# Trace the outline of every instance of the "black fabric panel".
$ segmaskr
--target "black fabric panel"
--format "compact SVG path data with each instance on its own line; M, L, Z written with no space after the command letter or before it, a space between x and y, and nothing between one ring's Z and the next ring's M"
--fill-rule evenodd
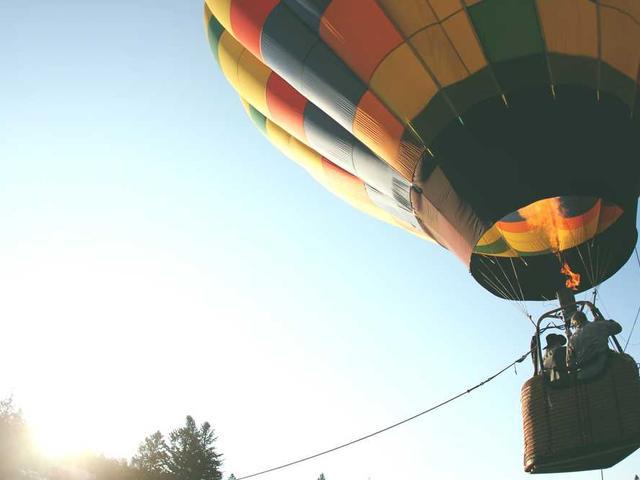
M286 4L280 3L271 13L264 24L261 37L261 51L266 64L278 73L297 89L301 86L304 67L304 61L311 50L319 41L318 37L312 33L309 29L291 10Z
M623 74L603 63L601 66L601 80L600 87L601 91L607 92L621 98L627 104L630 111L634 102L635 88L634 82Z
M454 121L457 122L457 117L450 105L446 100L442 92L438 92L431 100L428 104L411 122L413 127L418 133L423 142L427 145L431 144L434 140L444 129L447 125Z
M464 112L473 105L485 99L499 96L500 92L497 84L491 72L490 67L485 67L484 69L476 73L469 78L445 88L445 92L452 102L455 107L456 111L460 113L464 120Z
M319 32L320 21L326 9L331 2L331 0L283 0L283 3L287 5L309 28L315 32Z
M544 54L534 54L503 62L493 64L494 71L499 84L506 93L521 89L544 84L549 85L551 84L546 58Z
M470 108L464 115L464 126L456 122L451 122L431 145L437 157L433 162L425 161L424 172L418 173L421 178L427 178L434 162L442 168L457 194L469 205L483 223L490 225L509 213L540 199L558 196L587 196L604 198L634 213L640 186L640 130L637 121L631 118L628 106L615 96L602 91L598 103L594 89L564 85L554 99L547 86L513 92L509 97L509 108L497 99L488 99ZM545 271L549 281L557 276L555 254L541 257L527 257L528 264L541 266L522 271L521 282L530 282L528 297L536 297L535 285L539 283L526 277L542 278ZM602 254L611 256L611 265L622 265L629 251L625 245L635 239L635 216L631 226L619 227L611 243L603 243L603 248L612 248ZM482 281L480 272L473 272L481 263L471 264L473 276L488 289L488 283ZM609 274L615 273L614 267L610 267ZM546 288L541 280L539 288Z
M304 112L304 128L308 143L315 150L335 164L350 173L355 174L355 168L353 160L354 138L351 134L339 125L323 111L313 104L308 102Z
M600 102L596 102L593 90L576 87L565 87L554 101L547 87L511 94L508 108L496 99L481 102L466 112L463 126L453 122L432 144L438 160L457 192L470 203L479 216L489 223L493 223L507 214L540 198L565 195L580 195L604 198L621 205L638 196L637 185L640 174L640 136L636 126L632 123L627 106L613 96L602 93Z
M549 63L551 68L554 84L557 85L569 84L574 85L581 85L596 90L598 82L598 59L583 57L577 57L553 53L549 53Z
M305 62L302 93L311 100L345 128L351 130L353 121L358 103L368 88L325 43L318 43L310 53Z

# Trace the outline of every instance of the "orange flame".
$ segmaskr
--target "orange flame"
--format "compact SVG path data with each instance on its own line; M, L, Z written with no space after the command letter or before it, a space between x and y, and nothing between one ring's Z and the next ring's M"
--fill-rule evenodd
M567 262L565 261L562 266L560 272L568 277L565 283L566 287L573 290L577 290L580 284L581 280L581 275L572 271L569 266Z
M561 203L559 197L554 197L541 200L518 210L518 212L531 228L539 230L546 241L550 249L555 252L559 252L561 248L558 230L564 219Z

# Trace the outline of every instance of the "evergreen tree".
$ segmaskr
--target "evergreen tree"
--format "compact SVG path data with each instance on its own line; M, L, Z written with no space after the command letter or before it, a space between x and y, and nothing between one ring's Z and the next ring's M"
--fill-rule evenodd
M234 474L231 474L228 478L228 480L236 480L236 478Z
M326 480L324 474L325 473L321 473L319 477L318 476L318 480Z
M169 454L168 469L175 480L222 480L222 475L219 469L221 463L220 456L215 451L213 445L216 439L214 432L209 423L205 422L199 428L192 416L187 416L185 426L171 432L169 438L168 452Z
M21 411L16 409L11 398L0 400L0 478L22 478L30 468L33 460L33 451L29 432Z
M143 478L155 479L168 478L168 471L169 458L167 445L161 432L158 431L153 434L145 438L138 448L138 453L132 459L132 465L143 473Z

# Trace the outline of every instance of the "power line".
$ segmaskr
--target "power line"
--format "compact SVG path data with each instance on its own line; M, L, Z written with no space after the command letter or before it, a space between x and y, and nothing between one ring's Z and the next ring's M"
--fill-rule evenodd
M243 480L262 475L279 470L311 460L347 447L375 436L409 422L419 417L431 412L456 400L461 397L470 393L480 387L493 380L516 364L523 362L532 351L528 351L519 358L485 380L466 390L440 403L410 417L374 432L337 446L303 458L275 467L270 468L259 472L237 478L237 480Z

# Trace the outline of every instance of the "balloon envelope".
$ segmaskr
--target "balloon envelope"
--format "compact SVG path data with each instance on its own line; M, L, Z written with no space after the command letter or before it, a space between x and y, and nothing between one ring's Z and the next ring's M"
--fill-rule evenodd
M637 94L640 59L640 3L626 0L430 0L206 0L205 19L212 50L225 75L238 92L253 122L270 140L330 190L360 210L444 246L466 264L474 278L489 291L504 298L539 300L552 297L566 280L560 270L565 262L582 277L577 291L587 290L615 273L628 260L637 239L635 222L640 175L640 99Z

